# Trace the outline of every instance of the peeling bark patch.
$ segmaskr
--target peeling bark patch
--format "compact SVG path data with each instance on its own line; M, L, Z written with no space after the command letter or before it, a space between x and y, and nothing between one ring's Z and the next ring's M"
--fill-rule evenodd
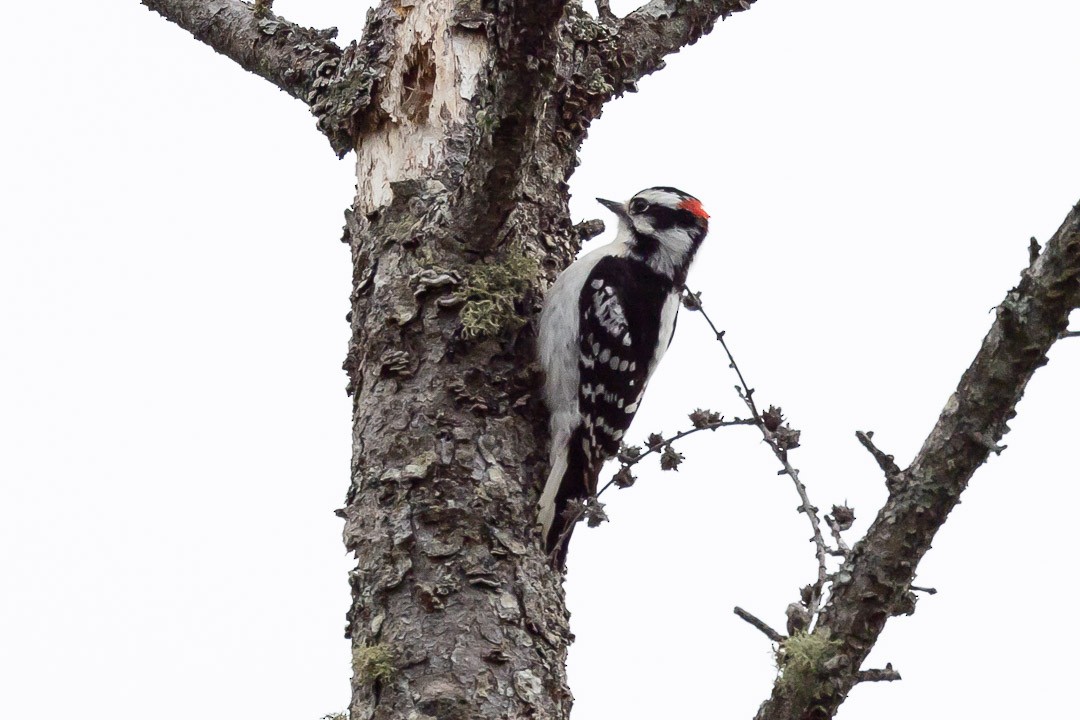
M400 102L401 108L406 117L418 124L426 121L434 90L436 75L436 71L431 42L415 45L406 57L406 68L402 77L402 96Z
M455 129L465 124L471 113L470 102L478 89L489 56L487 40L484 35L452 26L455 0L416 0L400 8L400 21L393 30L394 43L387 73L376 98L381 121L359 138L357 147L358 207L366 214L393 201L392 183L429 176L447 160L447 140Z

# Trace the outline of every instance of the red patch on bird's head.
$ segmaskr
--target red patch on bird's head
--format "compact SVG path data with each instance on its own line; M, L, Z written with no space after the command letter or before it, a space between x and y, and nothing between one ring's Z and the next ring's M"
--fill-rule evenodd
M703 207L700 201L694 198L689 198L679 203L678 207L688 211L698 218L707 221L710 217Z

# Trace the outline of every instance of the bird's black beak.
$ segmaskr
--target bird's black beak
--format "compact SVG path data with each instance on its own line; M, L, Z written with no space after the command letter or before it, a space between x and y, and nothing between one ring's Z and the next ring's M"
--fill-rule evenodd
M627 219L628 217L626 206L622 203L601 198L596 198L596 200L610 210L621 219Z

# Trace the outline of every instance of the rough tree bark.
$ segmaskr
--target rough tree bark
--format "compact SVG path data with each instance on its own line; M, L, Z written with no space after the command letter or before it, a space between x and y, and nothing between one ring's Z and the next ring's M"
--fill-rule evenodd
M532 523L537 492L546 471L546 418L535 397L531 326L545 285L573 258L583 237L596 233L595 223L572 226L566 187L589 125L611 98L635 89L637 79L662 67L664 57L708 33L718 20L751 7L753 0L653 0L620 20L600 1L598 17L584 11L579 0L384 0L369 12L363 39L342 48L333 42L335 31L304 28L275 15L269 0L142 0L146 5L223 54L307 104L336 154L356 153L358 192L344 229L353 259L352 334L345 365L354 402L352 476L343 515L345 544L357 556L347 630L354 647L351 718L567 718L572 703L564 665L570 636L560 577L549 568ZM758 715L762 718L831 716L859 677L860 665L888 617L907 610L915 566L972 473L993 449L1027 381L1080 298L1076 278L1080 264L1075 213L999 309L998 322L914 464L888 473L892 495L865 539L854 548L815 630L835 639L828 671L806 679L797 692L779 684Z

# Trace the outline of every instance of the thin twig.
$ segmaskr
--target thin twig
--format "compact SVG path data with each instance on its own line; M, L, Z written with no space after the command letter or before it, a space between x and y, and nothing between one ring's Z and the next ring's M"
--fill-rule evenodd
M923 587L911 585L910 590L918 592L923 592L929 595L935 595L938 591L935 589L937 588Z
M755 419L764 439L784 468L782 474L788 475L792 480L801 500L799 511L806 514L812 527L818 565L818 575L813 594L808 605L811 617L816 617L824 586L828 578L827 565L828 548L821 530L817 509L809 500L805 486L799 480L798 471L788 462L787 451L778 441L776 433L767 428L753 398L754 390L749 387L725 340L725 333L719 330L705 311L698 295L683 287L688 296L693 298L693 308L703 316L727 355L730 367L736 374L740 384L735 388Z
M724 339L725 332L719 330L705 311L701 303L699 295L691 292L688 287L683 286L687 295L693 298L692 310L700 313L714 333L716 339L722 346L729 360L729 367L735 371L741 387L746 389L747 396L746 401L752 412L755 419L760 421L760 415L752 399L754 390L749 388Z
M750 624L766 635L771 640L778 643L783 643L786 638L763 621L741 608L736 606L733 612L742 619Z
M692 434L705 430L713 430L723 427L742 425L754 425L758 422L750 418L736 418L735 420L725 421L723 420L682 431L671 437L649 446L646 450L636 457L620 460L622 467L627 468L632 467L651 454L662 452L664 448ZM597 498L615 482L614 476L596 494Z
M1061 332L1058 336L1059 339L1071 338L1076 337L1080 337L1080 330L1066 330Z
M621 468L628 468L638 463L651 454L661 452L664 448L681 439L700 431L740 425L753 425L757 422L752 419L743 419L737 418L729 421L722 419L716 422L703 424L680 432L670 438L662 440L649 446L647 450L636 457L625 459L620 458ZM572 521L567 522L559 536L555 545L549 555L552 559L569 539L574 527L585 516L587 505L583 505L578 511ZM586 503L594 501L614 484L617 476L613 476L595 495L585 499Z

